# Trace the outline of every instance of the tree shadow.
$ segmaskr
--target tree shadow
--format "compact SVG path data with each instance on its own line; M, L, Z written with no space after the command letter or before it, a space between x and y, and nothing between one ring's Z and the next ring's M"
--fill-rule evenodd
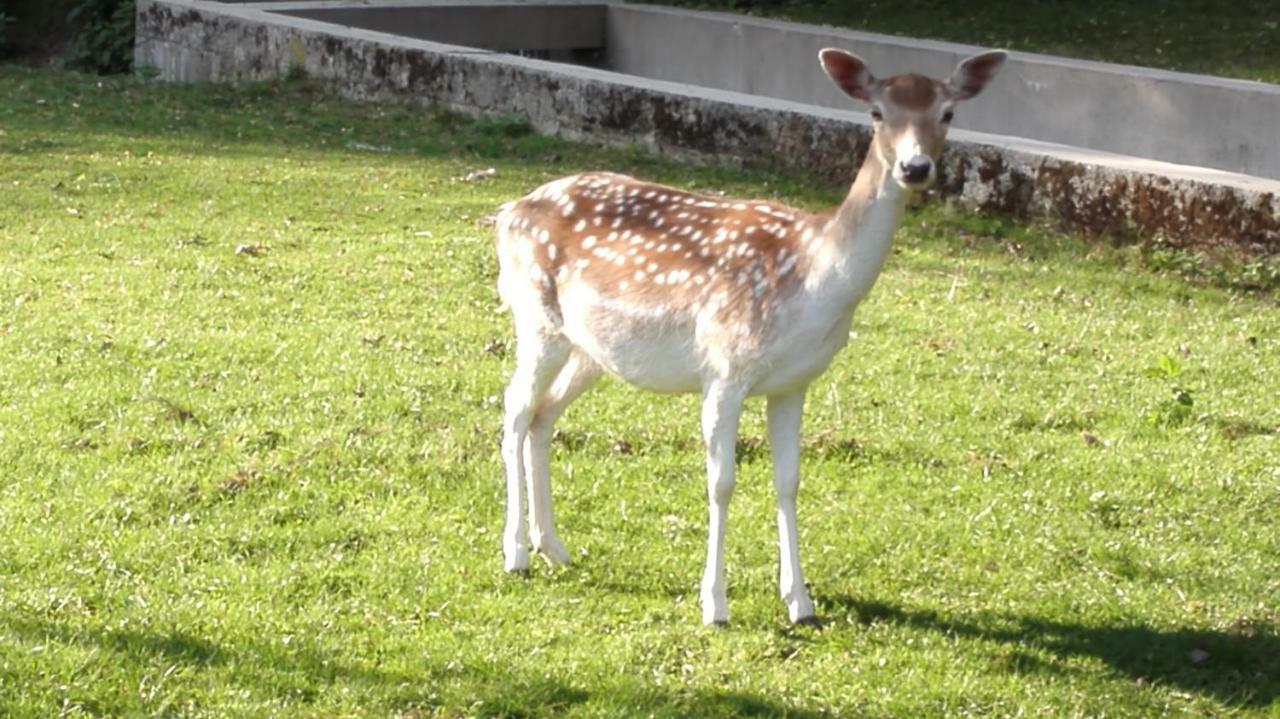
M354 662L301 637L289 649L269 638L221 644L183 630L154 632L71 626L40 618L4 616L0 618L0 635L31 642L82 647L105 654L104 660L119 671L142 671L156 667L179 667L218 674L210 679L296 711L322 699L321 689L334 685L368 692L370 700L392 703L396 717L424 717L480 714L507 717L560 716L578 706L607 714L640 714L669 717L793 716L808 719L819 714L755 695L740 692L658 688L636 680L587 678L581 681L490 663L475 663L460 657L425 658L416 670L405 671ZM104 715L131 715L145 708L105 690L87 699L89 711ZM22 685L32 680L18 672L0 672ZM256 672L244 672L242 667L258 667Z
M881 601L839 595L822 598L829 614L840 615L862 624L891 623L971 639L1036 647L1059 657L1082 656L1095 657L1132 680L1175 687L1185 691L1207 695L1224 704L1237 707L1268 707L1280 699L1280 637L1272 626L1242 626L1239 631L1228 632L1194 628L1162 629L1141 625L1093 626L1034 617L998 614L979 618L951 618L932 610L911 609ZM1061 667L1038 660L1010 664L1014 671L1062 671Z

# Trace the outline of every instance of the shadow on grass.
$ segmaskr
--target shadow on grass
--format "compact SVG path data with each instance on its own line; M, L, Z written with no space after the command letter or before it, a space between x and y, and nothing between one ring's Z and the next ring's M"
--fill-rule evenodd
M449 658L425 659L410 672L351 661L306 639L297 639L288 647L265 638L223 645L182 630L154 632L71 627L44 619L4 617L0 619L0 636L45 645L45 656L56 656L58 645L87 648L102 684L80 703L98 715L130 715L147 708L129 688L139 673L181 668L211 675L202 684L219 684L249 693L254 699L297 710L325 701L326 688L330 696L355 691L354 700L372 714L380 704L388 705L395 717L414 717L479 715L509 717L559 716L579 705L612 715L642 714L667 717L815 716L819 715L754 695L737 692L659 689L638 681L621 679L576 681L547 674L537 676L520 668L468 661L461 649ZM41 680L18 671L5 673L32 692L38 692Z
M1133 680L1172 687L1210 697L1228 705L1240 707L1268 707L1280 698L1280 638L1272 627L1253 627L1234 633L1190 628L1166 630L1140 625L1092 626L1025 616L996 615L989 619L950 618L930 610L911 609L885 602L841 595L824 597L828 615L840 615L862 624L891 623L962 638L1040 648L1058 656L1093 656ZM1015 670L1061 672L1061 667L1033 662L1013 665Z

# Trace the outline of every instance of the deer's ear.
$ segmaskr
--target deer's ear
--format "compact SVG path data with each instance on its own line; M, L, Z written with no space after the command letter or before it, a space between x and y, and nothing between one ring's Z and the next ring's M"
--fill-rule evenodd
M1008 55L1002 49L979 54L962 61L954 71L947 84L956 100L966 100L978 95L1002 67Z
M827 48L820 51L819 56L820 63L826 73L840 89L851 97L866 102L870 102L870 89L875 80L862 59L846 51L832 48Z

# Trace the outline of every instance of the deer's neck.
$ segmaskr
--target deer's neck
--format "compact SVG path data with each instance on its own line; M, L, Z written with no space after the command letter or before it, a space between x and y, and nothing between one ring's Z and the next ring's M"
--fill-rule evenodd
M890 251L893 236L901 218L910 193L892 179L888 163L873 149L864 161L846 198L828 219L818 249L817 266L823 268L822 276L813 278L853 302L860 300L874 283Z

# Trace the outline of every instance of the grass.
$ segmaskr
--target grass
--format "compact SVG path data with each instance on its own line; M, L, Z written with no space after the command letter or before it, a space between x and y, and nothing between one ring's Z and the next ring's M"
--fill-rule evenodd
M1141 0L1112 3L1065 2L1061 0L972 0L962 3L934 0L724 0L656 0L664 4L678 4L715 9L744 9L806 22L822 23L881 33L938 39L980 45L1280 83L1280 5L1272 0L1247 0L1231 3L1215 3L1202 0Z
M730 629L701 628L696 591L704 545L705 494L693 398L649 395L607 382L568 412L553 450L560 524L576 564L521 580L501 573L500 394L511 363L508 318L498 312L489 214L501 203L556 175L601 166L678 184L821 206L838 196L789 176L673 162L531 136L515 118L474 121L400 105L353 106L299 84L176 87L0 67L0 714L11 716L353 717L846 715L1275 716L1280 709L1280 452L1280 317L1271 296L1212 281L1190 282L1146 253L929 205L910 211L885 274L855 321L856 338L809 394L800 516L806 569L826 627L792 629L777 598L772 499L760 404L744 419L741 472L729 533ZM491 166L491 179L457 179Z

